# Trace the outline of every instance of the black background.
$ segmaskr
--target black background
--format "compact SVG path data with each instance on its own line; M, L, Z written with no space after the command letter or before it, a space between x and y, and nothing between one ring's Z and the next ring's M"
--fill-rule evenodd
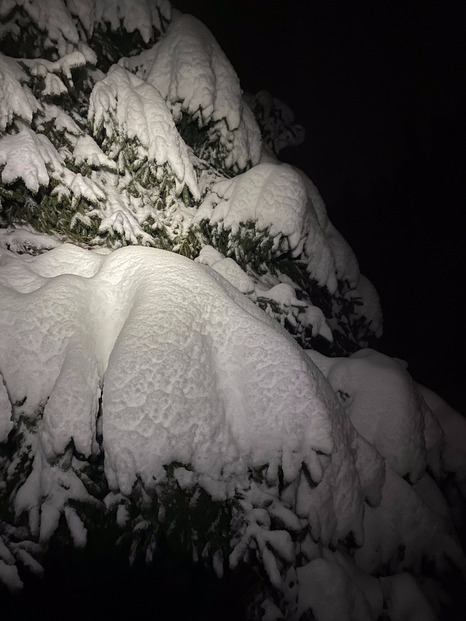
M464 414L466 406L462 380L466 368L464 353L464 288L463 232L464 122L465 100L464 77L465 9L457 3L424 0L355 2L333 2L329 0L287 1L279 4L264 0L174 0L174 6L199 18L213 33L236 70L244 90L253 93L265 89L288 104L307 132L304 145L283 150L278 157L303 169L317 185L327 205L330 217L358 256L361 271L371 279L380 294L384 316L384 336L377 349L408 361L410 372L419 383L427 385Z

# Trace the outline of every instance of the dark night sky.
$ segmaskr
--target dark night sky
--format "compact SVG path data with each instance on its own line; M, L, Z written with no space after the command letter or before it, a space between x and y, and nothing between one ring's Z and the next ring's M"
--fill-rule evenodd
M460 261L460 244L463 240L459 215L464 204L462 152L465 100L462 45L464 41L465 10L452 2L443 3L426 0L359 2L334 2L327 0L287 1L279 5L265 0L174 0L175 7L195 15L211 29L240 77L243 89L252 93L265 89L289 104L307 133L304 145L282 151L279 158L298 166L314 181L325 199L330 217L356 252L362 271L373 281L381 297L385 321L385 335L378 349L406 360L415 379L440 393L450 403L466 413L466 404L460 380L465 369L462 290L464 261Z

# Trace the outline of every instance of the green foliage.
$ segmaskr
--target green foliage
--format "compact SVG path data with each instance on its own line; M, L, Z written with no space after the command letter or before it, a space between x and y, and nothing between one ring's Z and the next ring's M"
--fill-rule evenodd
M13 23L17 25L17 29L10 30L5 34L1 38L2 53L14 58L40 57L52 61L57 60L58 57L56 51L52 46L46 47L45 44L49 34L39 29L36 24L32 23L29 17L22 7L14 5L9 13L0 20L0 25Z
M83 196L79 196L73 202L68 196L52 192L59 185L57 181L52 179L47 187L41 186L35 195L27 190L21 180L7 186L0 183L0 196L2 200L0 208L0 213L7 225L15 225L28 224L34 227L38 232L49 233L54 232L76 242L84 244L91 242L98 233L98 221L90 218L76 218L77 213L83 216L93 207Z

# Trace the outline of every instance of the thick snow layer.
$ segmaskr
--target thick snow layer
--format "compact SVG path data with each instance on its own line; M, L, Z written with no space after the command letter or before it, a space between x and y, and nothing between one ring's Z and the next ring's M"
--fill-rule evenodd
M31 75L46 78L48 74L60 74L73 84L72 75L71 70L86 65L87 61L85 54L80 51L76 50L62 56L57 61L51 61L39 58L37 59L22 59L22 63L30 69Z
M74 160L77 164L86 163L93 168L105 167L111 170L116 170L117 168L115 161L108 157L100 148L91 136L85 135L80 137L77 141L73 151Z
M168 164L175 176L180 191L185 183L194 197L199 198L196 176L188 155L187 148L177 131L173 120L163 98L155 87L145 82L119 66L113 66L105 79L97 83L91 95L89 110L89 120L92 124L95 132L99 132L104 126L108 141L115 139L114 149L118 149L118 138L137 139L140 144L138 151L141 160L146 156L158 166ZM110 157L115 156L114 152L109 152Z
M439 452L443 438L440 426L434 424L429 437L425 435L426 419L431 420L432 414L428 411L416 385L402 363L396 360L373 350L366 349L358 352L347 358L327 358L315 351L308 351L309 355L325 375L340 398L354 425L363 436L380 451L394 470L401 476L409 476L415 482L424 471L428 457L428 449L434 454Z
M16 60L10 58L0 53L0 132L2 132L18 117L30 125L33 115L39 107L39 103L27 87L23 88L21 83L27 81L27 75Z
M12 183L19 179L23 180L27 188L33 192L37 192L40 185L45 186L49 185L49 177L47 165L54 171L60 171L63 166L63 159L49 140L45 135L36 133L30 129L24 127L18 134L7 135L0 139L0 166L4 165L1 177L5 184Z
M437 394L429 388L418 384L418 387L425 401L433 413L436 419L444 431L446 440L446 445L442 457L444 469L448 472L454 473L459 487L464 498L466 501L466 421L465 417L455 410Z
M202 127L214 124L213 136L217 136L227 152L224 165L228 168L236 166L240 169L245 169L249 162L256 165L260 158L261 143L260 132L253 115L247 105L243 103L239 80L233 68L213 36L205 25L192 16L183 14L174 18L163 39L151 49L131 58L119 61L127 68L137 72L140 77L156 87L169 104L175 119L179 121L182 111L186 112Z
M319 220L319 216L314 209L301 175L291 166L284 164L259 164L250 170L230 180L222 180L212 186L210 193L201 205L195 220L209 219L210 223L218 226L220 230L225 229L231 230L233 234L239 231L240 225L252 221L258 231L268 231L269 236L274 239L274 252L277 256L289 250L294 257L301 257L304 248L308 249L307 260L309 273L322 285L327 285L332 292L336 287L335 259Z
M3 379L0 375L0 442L4 442L7 440L8 434L11 430L13 426L11 418L12 412L11 405L6 388L3 382Z
M311 525L315 537L325 542L336 541L351 531L362 542L363 499L376 503L384 477L380 457L354 430L324 378L290 336L214 270L169 252L132 246L104 255L64 244L43 255L19 257L8 251L1 251L1 317L0 368L10 403L21 403L20 413L39 426L33 471L16 496L16 512L29 511L31 527L47 542L70 498L86 499L86 492L74 470L59 467L71 444L86 459L97 450L96 435L99 400L102 395L102 424L105 470L111 489L129 494L138 476L148 488L165 478L164 465L177 461L190 466L201 484L219 500L232 493L237 485L248 485L248 469L268 466L270 485L277 480L279 465L283 470L283 481L296 486L296 512ZM68 511L65 516L79 546L86 537L76 516ZM11 427L7 413L3 418L7 430ZM41 497L47 506L39 515ZM304 462L307 474L299 474Z
M207 265L211 267L237 289L242 293L248 294L254 292L254 284L247 274L240 267L233 259L223 257L225 256L211 246L204 246L195 261Z

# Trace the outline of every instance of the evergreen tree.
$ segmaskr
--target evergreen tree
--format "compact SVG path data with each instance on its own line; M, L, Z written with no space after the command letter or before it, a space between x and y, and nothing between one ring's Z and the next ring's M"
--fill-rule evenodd
M0 282L3 290L0 306L0 580L10 591L28 587L31 574L41 574L55 554L77 547L85 564L114 548L136 568L141 561L153 566L166 548L239 585L249 619L402 619L411 605L419 618L433 619L452 589L451 574L466 569L456 530L461 518L447 504L462 505L465 464L445 449L442 429L402 363L367 348L381 335L382 319L377 293L360 271L354 253L329 220L321 195L304 173L277 160L280 149L304 139L287 106L266 93L243 95L237 75L211 32L195 18L172 9L167 0L7 0L0 5Z

